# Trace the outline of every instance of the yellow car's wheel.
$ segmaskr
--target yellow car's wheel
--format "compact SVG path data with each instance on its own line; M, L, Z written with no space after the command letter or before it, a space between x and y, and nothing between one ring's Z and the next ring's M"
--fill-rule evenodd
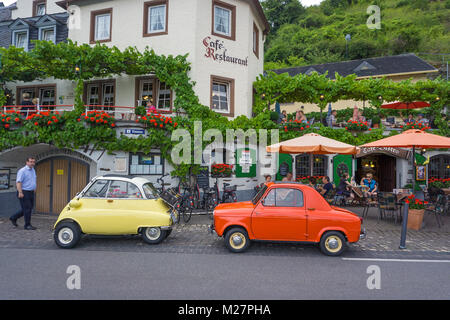
M248 247L250 244L250 240L248 236L247 231L243 228L239 227L235 227L227 231L225 235L225 244L226 246L231 252L236 253L244 252Z
M320 248L323 253L330 256L337 256L344 252L346 248L346 239L344 235L340 232L334 231L329 231L324 234L321 239L320 244Z
M59 247L67 249L72 248L77 244L80 239L81 235L81 231L79 227L76 223L72 222L65 222L63 221L56 226L54 233L54 238L55 242Z
M162 230L161 228L157 227L148 227L142 229L142 236L145 242L149 243L150 244L157 244L163 241L166 237L166 230Z

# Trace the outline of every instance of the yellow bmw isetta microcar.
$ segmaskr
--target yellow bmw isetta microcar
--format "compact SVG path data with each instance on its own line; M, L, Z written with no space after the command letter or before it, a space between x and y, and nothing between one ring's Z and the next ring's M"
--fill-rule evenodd
M69 202L60 214L54 226L54 239L57 245L62 248L72 248L77 244L83 234L106 235L121 235L140 234L145 242L152 244L158 244L171 234L173 224L177 219L177 212L160 198L152 184L146 178L128 176L112 175L94 177L88 185Z

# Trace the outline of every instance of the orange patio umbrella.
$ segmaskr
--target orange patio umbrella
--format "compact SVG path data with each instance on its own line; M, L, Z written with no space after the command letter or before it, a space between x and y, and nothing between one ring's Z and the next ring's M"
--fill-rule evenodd
M420 148L424 149L431 148L450 148L450 138L446 137L425 132L421 130L415 129L410 129L400 134L385 138L380 140L365 144L359 147L388 147L411 148Z
M305 153L310 153L310 162L312 162L312 154L357 154L359 150L358 147L351 145L313 133L309 133L297 138L285 141L266 147L267 152L285 153L295 155ZM312 175L312 164L311 167L311 177ZM295 164L294 169L295 171Z
M414 173L414 160L415 148L427 149L430 148L450 148L450 138L428 133L421 130L411 129L400 134L369 143L365 144L359 147L389 147L408 148L412 148L412 157L413 175ZM406 204L404 208L404 215L400 245L400 249L405 249L406 235L408 212L408 205ZM414 194L415 186L415 178L413 177L412 189Z

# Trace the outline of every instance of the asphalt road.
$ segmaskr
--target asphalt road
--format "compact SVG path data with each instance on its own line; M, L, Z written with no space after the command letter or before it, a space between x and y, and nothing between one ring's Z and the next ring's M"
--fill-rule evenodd
M356 257L326 257L319 253L305 256L232 254L167 253L163 252L125 252L81 250L0 248L0 299L176 299L218 299L223 300L234 299L273 299L277 300L306 299L369 299L450 299L450 259L435 260L415 259L378 259L360 260Z

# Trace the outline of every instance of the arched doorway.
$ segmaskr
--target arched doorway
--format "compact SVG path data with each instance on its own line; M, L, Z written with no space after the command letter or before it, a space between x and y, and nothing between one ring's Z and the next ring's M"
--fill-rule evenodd
M59 214L71 199L86 186L89 180L89 164L77 159L66 157L51 157L43 160L37 163L35 168L37 176L36 202L35 211L41 213Z

